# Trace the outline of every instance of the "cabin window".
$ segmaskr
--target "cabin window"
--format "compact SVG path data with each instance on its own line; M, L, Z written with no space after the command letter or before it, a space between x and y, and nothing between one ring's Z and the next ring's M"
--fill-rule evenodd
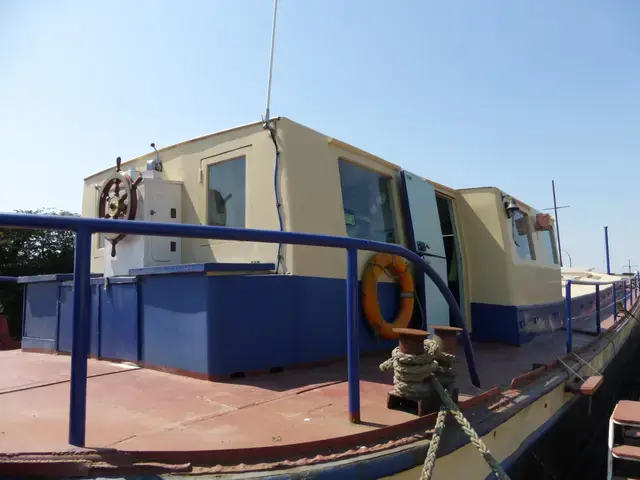
M546 255L546 259L549 264L558 264L558 257L556 248L555 237L553 229L548 230L540 232L542 236L543 241L545 248Z
M344 210L344 215L347 235L351 237L390 243L396 243L396 236L391 195L391 181L390 177L372 171L345 160L339 158L339 170Z
M245 181L246 175L245 156L209 165L207 175L208 180L207 203L207 213L208 225L234 227L241 228L245 227L245 214L246 188Z
M518 254L521 259L531 260L535 260L535 255L532 238L529 217L527 214L517 210L512 218L513 240Z

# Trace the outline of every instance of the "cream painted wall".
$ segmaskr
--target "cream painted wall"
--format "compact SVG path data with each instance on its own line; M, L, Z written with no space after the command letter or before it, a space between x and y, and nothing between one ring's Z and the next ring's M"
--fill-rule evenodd
M206 224L206 212L207 165L244 155L246 159L247 205L246 225L253 228L277 229L278 225L273 186L273 171L275 159L274 146L266 130L258 123L213 134L162 149L159 152L166 178L183 182L182 218L185 224ZM182 239L182 263L213 262L275 262L277 245L196 239ZM115 170L115 166L85 179L82 209L82 216L94 217L98 193L95 186L100 184ZM100 273L104 271L104 249L97 249L97 235L92 245L92 272ZM144 170L148 159L154 158L155 152L150 153L122 164L123 169L134 167L138 170Z
M512 222L505 216L502 201L502 191L493 187L478 188L459 190L461 219L465 233L465 249L467 254L470 302L524 306L558 301L562 300L560 266L548 264L546 260L542 232L535 232L534 227L535 216L538 211L518 201L521 210L530 215L533 246L536 256L536 260L527 260L519 258L512 237Z
M465 301L512 305L543 303L561 298L560 267L521 261L515 256L510 238L510 223L504 215L499 189L490 187L457 191L434 183L436 190L452 197L461 246ZM283 224L286 231L317 233L346 236L338 164L340 158L397 179L401 167L285 118L278 118L276 125L276 137L281 151L278 178ZM259 122L181 143L159 150L167 179L183 182L183 222L193 224L206 224L207 166L243 155L246 159L246 227L261 229L279 229L273 183L275 148L269 135ZM276 261L277 245L213 240L184 239L182 243L182 262L253 262L272 263ZM346 268L346 253L339 249L283 245L281 273L344 279ZM98 185L112 172L111 168L85 179L82 216L94 216ZM406 230L402 220L399 182L391 182L391 192L395 213L398 243L406 246ZM94 239L92 250L92 272L103 272L104 252ZM139 170L144 170L146 161L156 154L150 152L122 165L125 170L132 166ZM359 255L359 275L373 252L362 251ZM535 251L543 251L542 239L534 233Z
M505 240L498 208L498 190L492 187L458 190L458 210L464 233L464 249L467 261L468 297L469 302L509 305L510 299L512 295L508 278L508 263L505 252Z
M546 251L543 239L543 232L535 232L535 215L540 212L519 202L518 203L522 211L528 215L529 225L535 256L535 260L522 259L518 254L513 241L513 223L504 217L503 228L506 238L506 242L510 248L512 261L509 266L509 274L512 291L511 301L516 305L533 305L552 302L557 302L563 300L561 285L561 269L559 264L549 264L546 257Z
M284 118L282 118L278 127L283 136L283 168L286 172L286 196L283 205L287 220L285 222L286 230L299 232L346 236L346 230L338 166L339 157L391 177L397 174L399 168L356 149L349 149L340 142L333 142L331 138ZM288 265L290 271L297 275L318 276L332 278L346 278L346 251L337 249L301 246L285 246L284 249L292 254L292 263ZM392 182L391 192L395 213L398 244L405 245L405 235L400 206L400 193L395 182ZM366 263L374 252L360 251L358 257L360 277Z

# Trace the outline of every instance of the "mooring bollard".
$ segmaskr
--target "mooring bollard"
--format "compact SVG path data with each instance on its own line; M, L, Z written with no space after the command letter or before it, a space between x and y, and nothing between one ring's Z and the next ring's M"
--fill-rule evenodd
M460 328L448 326L433 326L434 335L441 343L443 352L455 356L457 351L457 336L463 330Z
M414 355L419 355L424 353L424 340L429 336L429 332L423 330L408 328L395 328L394 331L399 334L399 350L403 353Z

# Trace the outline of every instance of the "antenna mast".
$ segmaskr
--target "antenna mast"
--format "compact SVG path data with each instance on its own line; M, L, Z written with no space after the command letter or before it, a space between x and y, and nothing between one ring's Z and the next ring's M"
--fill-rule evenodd
M275 36L276 26L277 8L278 0L274 0L274 5L272 27L269 68L268 77L267 95L266 100L266 109L264 121L268 122L270 118L270 100L271 92L272 76L273 62L274 50Z

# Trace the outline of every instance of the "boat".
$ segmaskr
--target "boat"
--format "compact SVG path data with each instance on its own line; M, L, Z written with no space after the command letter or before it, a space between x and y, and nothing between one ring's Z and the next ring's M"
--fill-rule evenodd
M431 479L507 478L486 460L493 457L510 478L545 478L538 473L552 471L557 478L570 478L568 459L588 442L590 428L611 413L613 395L628 372L638 344L638 276L560 266L554 218L496 187L454 189L429 180L363 150L282 116L170 145L109 167L84 179L81 218L0 214L0 226L76 230L76 272L15 278L25 289L21 348L0 352L0 473L93 478L136 475L200 475L215 478L419 478L423 470L439 409L412 399L394 404L394 372L379 368L402 342L403 328L432 340L455 359L450 397L471 427L463 431L450 417L442 429Z

